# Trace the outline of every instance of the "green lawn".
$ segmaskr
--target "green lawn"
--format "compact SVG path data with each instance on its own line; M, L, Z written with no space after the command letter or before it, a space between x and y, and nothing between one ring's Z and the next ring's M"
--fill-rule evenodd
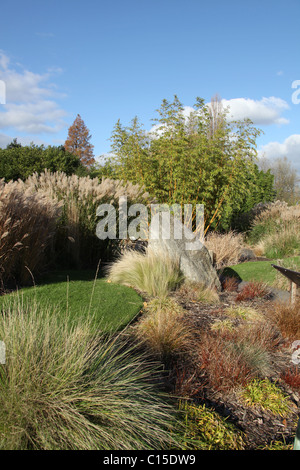
M41 306L56 306L60 314L64 315L68 307L71 320L79 316L90 314L95 314L95 324L105 331L116 330L124 327L136 316L143 306L143 300L139 294L131 288L107 282L106 278L98 278L94 281L95 273L90 271L61 271L59 272L53 272L49 274L37 283L36 287L23 288L18 293L6 294L0 298L0 306L5 305L5 302L18 295L25 302L36 300Z
M224 270L223 273L224 276L234 276L239 278L244 281L262 281L268 284L273 284L276 279L276 270L270 265L277 264L277 260L272 261L261 261L247 262L232 266ZM300 256L296 256L298 257L286 258L283 262L284 266L288 267L291 265L296 266L300 269Z

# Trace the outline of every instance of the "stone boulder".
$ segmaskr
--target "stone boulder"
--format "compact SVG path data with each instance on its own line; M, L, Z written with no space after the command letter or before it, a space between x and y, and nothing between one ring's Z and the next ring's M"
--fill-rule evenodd
M221 290L221 284L214 266L211 254L201 241L196 238L193 233L176 218L170 215L170 223L163 223L162 213L158 213L151 222L149 230L148 250L158 254L162 252L168 253L171 258L179 261L181 271L187 280L198 282L203 284L204 286ZM181 233L181 239L177 236Z

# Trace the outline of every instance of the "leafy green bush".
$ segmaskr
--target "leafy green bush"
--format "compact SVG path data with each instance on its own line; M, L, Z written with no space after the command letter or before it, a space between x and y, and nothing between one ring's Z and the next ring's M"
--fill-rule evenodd
M56 147L52 146L45 147L32 144L28 146L23 146L15 140L5 149L0 149L0 178L4 178L5 181L22 179L24 180L35 172L41 173L46 169L53 172L57 171L61 171L69 175L84 171L84 167L81 163L79 158L71 153L66 151L63 146Z

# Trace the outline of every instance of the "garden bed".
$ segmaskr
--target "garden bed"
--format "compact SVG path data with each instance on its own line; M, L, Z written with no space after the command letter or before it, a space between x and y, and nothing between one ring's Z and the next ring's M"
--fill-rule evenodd
M214 388L207 384L205 369L200 374L196 363L190 363L189 377L193 377L193 384L190 380L188 393L196 403L203 404L217 412L229 422L235 425L237 430L243 432L244 448L248 450L269 449L275 448L291 449L294 441L298 418L300 414L300 388L290 387L282 378L292 366L296 368L291 361L292 355L291 342L285 340L279 334L277 347L269 355L272 371L261 378L262 381L266 379L268 383L273 384L287 397L289 405L289 413L277 414L258 406L248 406L241 400L240 391L242 387L238 387L223 391ZM258 311L264 315L264 311L269 313L273 303L269 296L236 302L237 291L229 292L223 291L220 295L220 302L211 304L183 298L175 293L174 296L176 300L183 308L186 314L185 320L189 328L194 334L195 339L200 342L204 332L210 332L214 324L230 319L236 327L244 319L240 318L231 319L227 312L231 309L239 307ZM220 356L216 353L215 360L217 361Z

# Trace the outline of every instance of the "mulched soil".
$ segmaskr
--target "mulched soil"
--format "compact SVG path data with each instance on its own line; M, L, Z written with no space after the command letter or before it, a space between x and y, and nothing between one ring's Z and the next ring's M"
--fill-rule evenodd
M215 391L208 387L201 387L198 397L193 398L206 404L214 409L244 433L247 451L265 448L273 442L278 441L285 443L291 448L294 440L298 420L300 416L300 390L294 391L280 378L280 374L285 371L292 365L291 358L292 351L289 345L285 345L271 355L272 364L275 371L268 379L276 384L291 399L291 413L287 416L281 417L265 410L244 405L239 399L235 391L226 394ZM176 301L183 307L186 313L186 320L197 338L214 323L217 319L221 320L226 318L224 311L227 307L240 305L255 308L262 313L271 307L273 301L268 297L254 299L250 301L244 301L237 303L235 299L238 292L221 292L220 297L220 303L212 305L185 299L175 294Z

